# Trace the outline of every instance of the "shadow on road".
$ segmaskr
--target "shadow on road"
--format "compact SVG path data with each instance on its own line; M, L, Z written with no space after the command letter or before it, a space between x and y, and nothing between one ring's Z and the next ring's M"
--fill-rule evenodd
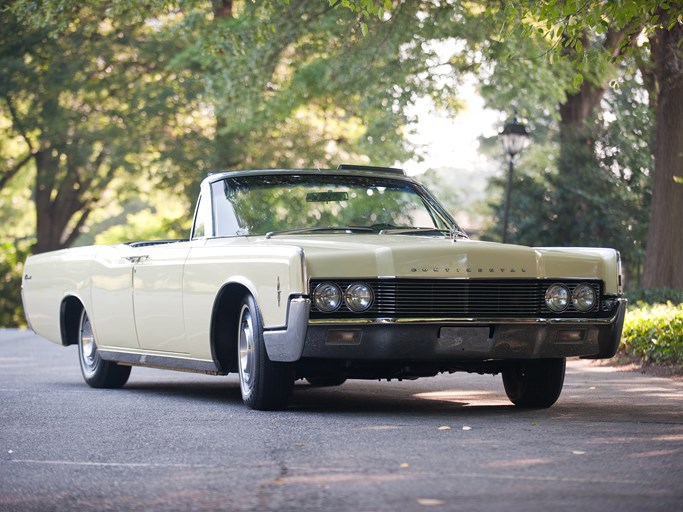
M300 383L296 385L287 411L299 414L339 414L406 415L426 416L457 412L467 414L517 414L524 411L513 406L503 395L485 391L463 391L455 389L435 390L410 383L400 387L378 383L351 382L336 388L319 388ZM134 395L157 399L168 398L187 400L197 404L205 403L243 406L238 383L222 380L213 382L180 381L176 382L131 382L122 389L109 392L121 394L121 398L130 398ZM93 393L102 391L85 388Z
M227 382L223 379L217 378L213 381L199 382L194 381L186 382L179 381L175 382L162 381L156 382L130 382L120 390L114 390L118 393L133 393L149 397L171 397L175 399L187 399L195 402L237 404L242 402L239 385L234 383Z
M648 403L638 399L629 404L626 400L633 382L617 380L613 381L603 381L603 387L609 387L614 398L607 400L593 396L592 389L575 389L580 386L569 386L556 404L549 409L535 410L517 408L509 402L502 391L470 390L449 386L439 390L413 383L407 383L400 386L383 383L355 381L336 388L317 388L299 382L296 386L287 413L306 414L360 414L376 416L419 416L424 417L454 414L464 417L481 416L499 416L506 418L522 415L598 423L603 422L631 422L635 416L642 422L683 424L683 410L679 407L663 408L655 402ZM102 391L82 387L83 391L95 393L105 392L119 394L119 398L130 398L187 400L195 404L222 404L242 407L239 385L236 381L222 380L161 382L130 382L122 390ZM665 391L654 387L640 389L645 394L663 395ZM669 395L680 405L680 394L669 391Z

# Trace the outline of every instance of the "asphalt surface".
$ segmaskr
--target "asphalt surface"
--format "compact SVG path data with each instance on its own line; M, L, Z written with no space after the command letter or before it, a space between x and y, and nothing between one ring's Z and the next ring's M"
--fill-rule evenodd
M459 374L402 382L351 381L338 388L320 389L298 383L288 412L253 412L242 405L236 376L214 377L134 367L129 383L121 390L92 390L82 382L75 347L62 348L25 331L0 330L0 511L166 511L185 510L270 511L554 511L683 511L683 382L595 366L583 361L570 361L563 394L554 408L538 411L519 410L507 402L500 377Z

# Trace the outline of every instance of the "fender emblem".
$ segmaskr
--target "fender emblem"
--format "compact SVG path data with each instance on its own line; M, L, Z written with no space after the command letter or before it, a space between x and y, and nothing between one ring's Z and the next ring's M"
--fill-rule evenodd
M278 307L281 307L281 287L279 275L278 274L277 281L276 291L277 293L277 299Z

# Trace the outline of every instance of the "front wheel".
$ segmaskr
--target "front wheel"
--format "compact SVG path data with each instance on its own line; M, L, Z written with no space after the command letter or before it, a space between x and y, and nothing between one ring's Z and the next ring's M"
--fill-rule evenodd
M78 346L79 350L79 359L81 371L85 381L88 385L94 388L107 388L114 389L123 387L126 383L129 377L131 370L131 366L122 366L110 361L103 360L99 354L91 323L85 310L83 310L80 321Z
M552 359L540 359L521 361L502 372L504 386L507 396L516 406L528 408L547 408L553 405L561 394L565 375L566 363L566 358L554 358Z
M293 389L294 379L294 369L291 364L271 361L268 357L264 343L262 321L255 301L250 294L241 302L238 326L238 357L240 386L243 402L250 408L260 410L277 410L286 408Z

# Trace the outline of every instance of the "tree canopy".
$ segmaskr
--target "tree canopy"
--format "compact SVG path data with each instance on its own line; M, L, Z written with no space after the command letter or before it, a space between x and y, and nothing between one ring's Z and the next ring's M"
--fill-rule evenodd
M87 224L92 211L115 186L129 186L126 174L142 175L170 188L178 184L193 197L196 184L210 170L244 167L328 166L331 160L403 161L413 152L405 137L410 121L405 108L419 96L432 96L443 104L451 104L458 83L438 81L434 68L445 66L428 42L439 36L440 20L452 17L452 10L426 1L401 4L387 19L374 19L360 24L355 14L320 2L298 3L231 1L169 3L152 2L134 6L126 2L47 2L37 10L34 3L17 0L6 5L2 13L3 38L0 56L2 112L22 150L5 153L1 185L5 186L20 169L35 169L36 251L70 246Z
M31 243L35 252L91 241L95 233L109 229L106 240L129 233L112 226L125 222L142 236L186 231L197 184L211 170L254 167L327 167L342 161L391 165L420 151L407 141L414 122L409 109L419 97L431 97L437 107L457 114L459 87L465 76L475 76L487 106L533 119L537 144L527 152L516 179L513 212L514 241L533 244L616 245L638 275L642 268L644 285L683 287L683 269L675 263L683 257L683 157L676 150L683 146L683 17L680 3L651 0L585 1L436 2L429 0L340 0L293 2L285 0L90 1L58 0L9 0L0 7L0 193L6 232L19 239L6 266L12 268ZM153 222L155 208L174 212Z

